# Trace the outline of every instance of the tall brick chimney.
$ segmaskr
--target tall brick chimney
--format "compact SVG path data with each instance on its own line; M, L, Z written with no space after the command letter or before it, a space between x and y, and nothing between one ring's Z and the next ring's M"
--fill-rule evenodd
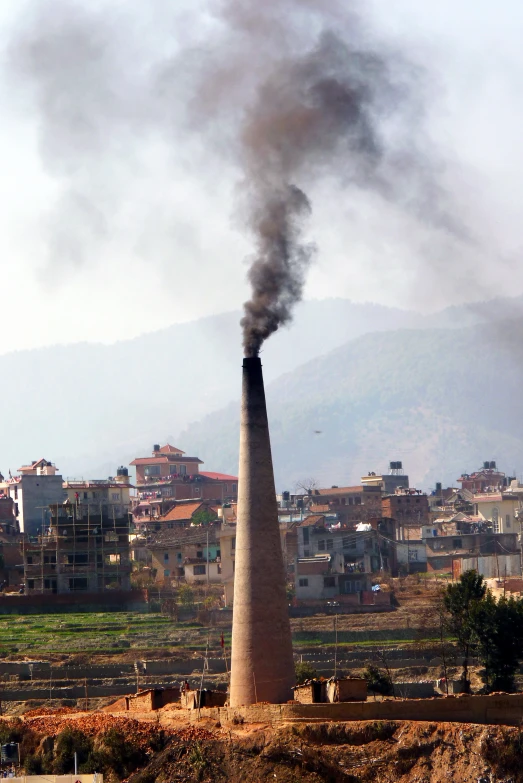
M241 415L239 477L233 615L230 698L231 706L249 705L257 702L284 703L292 697L292 687L295 682L291 635L287 604L285 577L281 546L271 451L261 361L256 358L244 358Z

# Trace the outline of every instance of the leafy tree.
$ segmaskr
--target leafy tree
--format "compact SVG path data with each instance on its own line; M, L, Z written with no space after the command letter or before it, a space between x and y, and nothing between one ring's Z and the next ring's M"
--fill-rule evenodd
M316 679L318 675L316 670L310 663L306 662L297 662L295 665L296 682L298 685L312 679Z
M194 603L194 593L190 586L186 584L180 586L178 592L178 596L181 604L185 606L192 606Z
M207 509L201 509L193 515L191 519L191 523L198 526L204 526L208 525L213 522L217 519L217 514Z
M463 656L463 665L462 678L466 692L470 692L469 667L469 660L475 641L475 634L471 619L474 611L479 603L485 599L487 589L483 577L472 569L463 573L457 583L448 585L444 595L444 605L450 616L449 621L449 630L456 639Z
M485 683L488 690L503 690L510 691L514 689L514 675L523 656L523 604L521 600L503 597L496 601L489 590L484 599L472 608L470 620L476 642L477 654L485 668Z
M376 666L372 664L368 664L364 671L363 675L367 683L368 690L374 694L389 695L393 695L393 684L389 673L380 669Z

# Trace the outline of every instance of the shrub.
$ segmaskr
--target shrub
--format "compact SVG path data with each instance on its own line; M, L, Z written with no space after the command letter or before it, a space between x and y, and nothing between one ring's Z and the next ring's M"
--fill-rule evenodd
M306 662L296 662L295 667L296 683L301 684L307 681L312 679L316 679L318 675L316 670L310 663Z
M374 694L389 695L393 694L393 684L388 674L374 665L369 664L364 671L364 677L367 682L368 690Z

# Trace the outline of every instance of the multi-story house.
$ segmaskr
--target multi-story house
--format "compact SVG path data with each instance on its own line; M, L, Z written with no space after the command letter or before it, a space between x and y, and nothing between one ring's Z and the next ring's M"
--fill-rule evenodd
M37 593L100 592L110 589L130 590L129 523L128 513L119 505L120 513L116 513L116 504L110 501L68 500L50 506L51 517L47 532L39 537L37 542L22 542L24 567L25 589L28 594Z
M511 480L506 477L505 473L501 472L497 469L495 461L485 461L481 469L470 474L464 474L457 480L461 485L462 489L467 490L474 494L480 492L499 490L507 486Z
M56 466L42 457L28 465L19 467L17 477L11 477L0 486L1 490L10 497L14 505L14 516L20 532L29 536L34 536L44 533L50 522L50 504L62 502L67 497L62 485L62 476L57 473Z
M318 513L318 507L324 508L328 506L330 510L336 513L341 524L346 525L378 519L382 516L381 505L381 499L382 493L381 486L377 485L361 486L347 487L334 487L323 489L314 489L309 496L310 510L314 513Z
M140 502L145 501L156 505L172 500L206 500L221 504L227 502L236 501L238 481L236 477L220 473L200 472L199 466L204 463L197 457L189 457L183 451L168 444L161 446L155 443L151 457L137 458L130 464L136 468L136 484ZM162 512L167 510L164 505Z
M370 472L365 476L361 476L361 482L363 486L379 486L384 494L394 494L398 488L409 489L409 479L408 475L404 474L403 469L402 462L394 461L389 463L389 473L377 474L374 472Z
M429 505L427 495L416 489L397 489L394 494L387 495L382 498L381 504L383 517L395 520L396 521L400 539L404 537L403 530L408 527L417 527L428 524L430 519L429 514Z
M155 582L165 584L172 584L173 580L184 579L187 583L202 582L218 583L222 581L220 541L218 536L219 524L210 524L184 529L165 530L159 533L148 542L147 548L150 553L152 567L155 573Z

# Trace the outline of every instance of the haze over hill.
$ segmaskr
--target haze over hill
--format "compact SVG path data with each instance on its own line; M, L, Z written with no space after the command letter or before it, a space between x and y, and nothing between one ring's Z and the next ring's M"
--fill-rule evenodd
M0 466L3 472L42 456L55 461L65 476L101 476L112 474L118 464L127 463L139 453L148 453L153 443L173 438L184 451L197 450L207 469L236 471L236 435L227 435L222 445L216 443L212 428L207 438L198 426L189 429L190 436L177 435L189 425L239 397L241 358L239 312L231 312L172 327L112 345L82 343L6 354L1 359L3 381L0 393L3 415ZM500 300L466 308L452 308L431 316L370 304L355 304L341 298L305 302L297 308L294 324L270 338L262 355L267 383L364 334L375 332L375 350L380 354L379 344L389 345L393 336L380 334L403 328L454 327L483 319L485 315L494 319L521 306L522 299ZM307 372L300 383L299 398L318 395L318 379ZM271 422L276 446L291 432L288 421L278 437L275 421ZM434 352L427 337L425 357L420 349L420 362L429 363ZM324 442L326 452L333 448L325 432L313 441L315 447ZM285 461L276 460L280 478L289 480ZM297 445L294 436L284 446L290 456ZM297 473L302 471L303 457L298 446ZM400 457L397 449L385 452L386 459ZM362 469L372 469L372 465L362 457ZM286 389L287 377L275 389ZM305 429L326 429L314 424Z
M497 459L502 469L520 474L523 469L523 452L520 434L523 430L523 318L506 322L494 322L455 330L435 329L416 330L410 329L364 335L276 380L266 388L277 486L279 490L293 488L296 481L310 476L325 486L356 483L364 473L385 470L389 460L402 459L413 484L427 488L439 480L451 485L462 472L478 468L484 459ZM189 428L178 438L190 451L200 453L206 443L206 459L230 472L237 466L239 419L238 403L234 403Z

